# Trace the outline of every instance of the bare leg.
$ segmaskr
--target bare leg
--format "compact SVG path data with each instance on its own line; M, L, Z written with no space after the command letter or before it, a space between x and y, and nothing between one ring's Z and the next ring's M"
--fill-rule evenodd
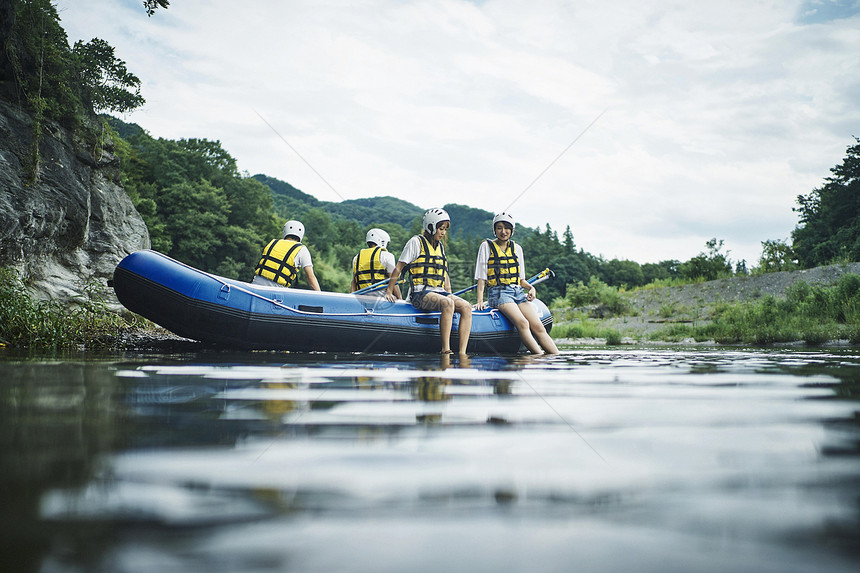
M454 308L460 315L458 331L459 339L459 353L461 356L466 354L467 347L471 331L472 315L472 309L470 304L466 300L458 298L453 298L454 304Z
M440 315L440 333L442 345L442 353L451 353L450 342L451 331L453 320L453 315L455 306L453 301L436 293L427 293L424 298L433 297L433 303L438 303Z
M530 329L536 340L545 351L550 354L559 354L558 349L554 341L547 332L536 312L531 304L527 302L519 305L520 310L528 322Z
M514 325L517 329L523 343L529 351L534 354L543 354L543 350L533 336L531 331L529 322L522 312L521 307L525 305L530 306L529 302L518 306L515 302L500 304L498 308Z

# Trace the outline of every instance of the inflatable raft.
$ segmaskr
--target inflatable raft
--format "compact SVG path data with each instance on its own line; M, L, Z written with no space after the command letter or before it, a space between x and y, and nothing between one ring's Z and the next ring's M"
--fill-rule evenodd
M419 311L405 301L390 302L375 294L360 295L263 286L229 279L201 271L152 250L140 250L125 257L114 271L113 286L120 302L128 309L183 337L224 347L245 349L342 352L388 352L433 353L440 351L439 312ZM517 353L521 345L518 333L511 323L496 309L474 311L468 352ZM534 300L535 310L549 332L552 325L552 315L541 301ZM451 347L457 349L459 315L454 314Z

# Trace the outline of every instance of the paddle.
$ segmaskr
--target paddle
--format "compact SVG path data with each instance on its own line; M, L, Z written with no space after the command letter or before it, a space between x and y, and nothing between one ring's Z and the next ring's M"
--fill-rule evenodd
M544 270L528 279L527 278L527 282L532 285L536 285L555 276L554 272L548 268L545 268ZM477 283L471 286L461 290L454 293L453 294L458 296L465 293L477 288Z
M390 278L388 278L353 292L352 294L364 294L385 288L389 284ZM405 275L408 271L411 265L406 265L401 272L401 276ZM402 284L406 282L406 278L401 278L403 279L398 280L396 284Z
M555 277L555 272L547 268L543 270L526 281L533 286Z
M364 294L385 288L389 283L389 279L385 279L385 280L378 282L353 292L354 295ZM405 282L405 278L400 280L398 280L396 284L401 284Z

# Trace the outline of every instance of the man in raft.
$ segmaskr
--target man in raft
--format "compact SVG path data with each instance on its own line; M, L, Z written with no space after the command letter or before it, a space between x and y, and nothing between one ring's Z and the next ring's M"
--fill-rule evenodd
M320 287L313 271L313 264L309 250L301 242L305 232L303 224L296 220L290 220L283 226L283 239L274 239L264 248L259 263L255 269L252 283L271 286L278 286L288 288L293 285L298 276L298 269L303 269L309 285L313 290L320 291Z
M351 293L388 279L396 265L395 256L386 249L390 241L390 235L385 231L378 228L371 228L366 235L366 248L362 249L353 259L352 268L353 276L350 288ZM384 297L385 290L379 289L368 293ZM397 298L401 298L399 286L395 286L395 294Z

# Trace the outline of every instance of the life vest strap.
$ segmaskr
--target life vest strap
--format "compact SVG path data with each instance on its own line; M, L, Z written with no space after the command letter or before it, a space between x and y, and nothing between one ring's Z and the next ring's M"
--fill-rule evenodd
M494 286L516 284L519 282L519 262L516 254L515 243L509 240L504 252L503 253L492 239L487 239L490 254L488 258L487 271L487 280L488 286Z
M381 261L381 247L375 246L370 254L368 262L362 256L371 249L369 248L361 250L358 255L354 267L354 278L356 285L360 288L370 285L385 279L388 275ZM378 268L377 263L380 265Z
M292 244L282 258L272 255L273 251L279 243L279 240L273 240L265 249L258 264L255 269L254 273L279 283L286 287L290 287L297 277L298 272L295 266L288 261L293 260L293 253L303 246L300 242ZM263 272L273 275L272 277L265 276Z
M447 268L447 260L444 250L444 246L440 243L438 249L432 249L426 238L422 235L418 235L421 245L421 251L416 259L410 268L410 281L412 285L442 286Z

